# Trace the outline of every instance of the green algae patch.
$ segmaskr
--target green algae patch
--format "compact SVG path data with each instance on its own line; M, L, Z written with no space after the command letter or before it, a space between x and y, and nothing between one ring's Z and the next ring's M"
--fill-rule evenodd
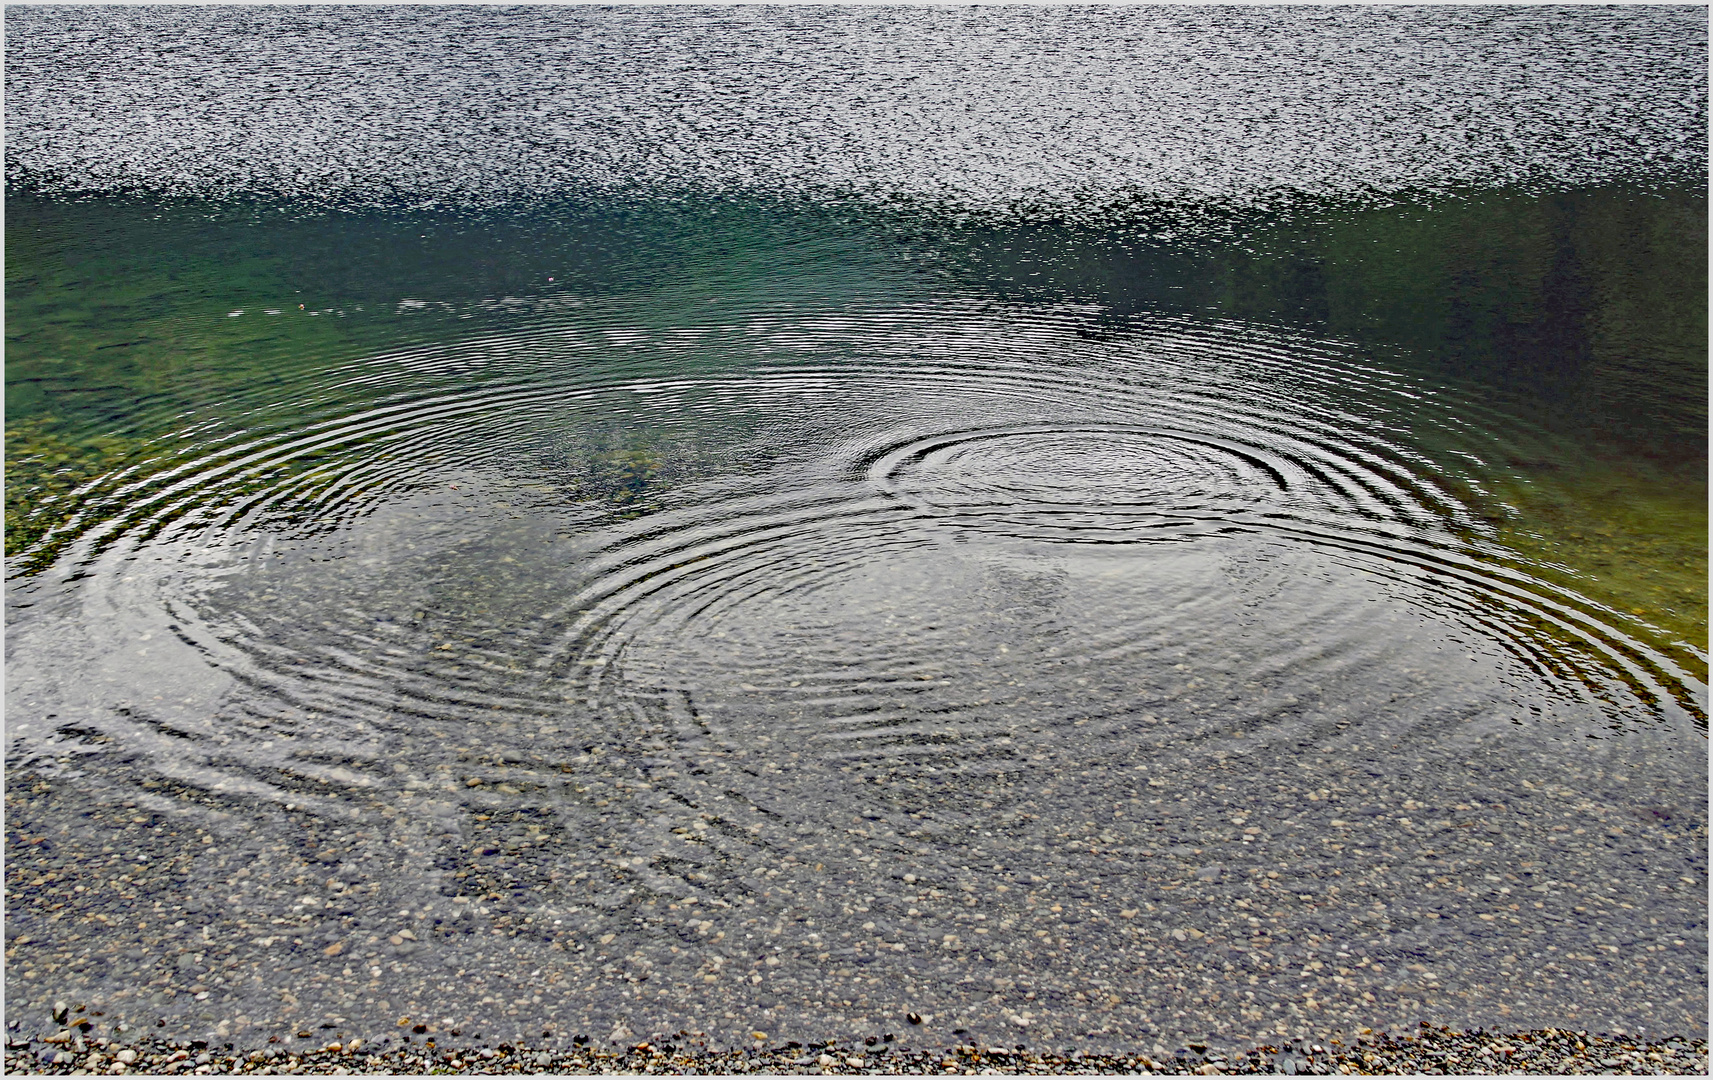
M1525 558L1536 576L1563 586L1646 624L1656 642L1703 680L1707 676L1708 620L1708 561L1707 492L1705 481L1666 478L1615 465L1570 474L1548 474L1511 482L1494 494L1520 511L1503 519L1497 540Z
M5 427L5 490L4 551L11 573L33 573L47 567L75 534L72 530L91 492L110 487L120 477L149 459L149 447L119 435L73 435L55 416L43 415L9 423Z

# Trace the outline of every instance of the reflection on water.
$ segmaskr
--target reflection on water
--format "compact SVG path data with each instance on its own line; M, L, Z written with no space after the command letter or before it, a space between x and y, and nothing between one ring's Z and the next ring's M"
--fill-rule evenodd
M1585 186L1641 176L1694 181L1705 172L1706 28L1690 9L1657 6L1640 13L1592 8L1496 9L1480 15L1428 8L1112 12L1098 7L1015 10L1002 16L937 8L758 13L686 8L636 14L598 9L469 11L298 9L19 12L8 53L8 178L62 193L148 191L192 196L281 195L333 205L500 206L573 192L731 193L871 202L945 211L1110 223L1116 211L1168 232L1221 205L1290 207L1301 195L1383 202L1402 193L1474 186Z
M12 324L10 548L14 568L38 569L73 545L91 553L124 530L291 521L297 534L325 529L464 468L498 472L535 488L526 497L620 517L663 509L697 478L755 476L783 464L856 474L922 511L1031 531L1084 529L1115 540L1195 527L1215 532L1317 512L1316 521L1392 522L1462 557L1511 567L1545 590L1587 596L1604 624L1697 678L1704 676L1704 476L1705 372L1695 361L1704 326L1681 297L1700 247L1674 226L1699 219L1683 196L1583 197L1576 215L1526 202L1507 245L1485 204L1452 203L1423 241L1422 209L1292 235L1271 271L1281 279L1320 275L1318 310L1253 277L1258 257L1229 247L1165 248L1091 265L1089 235L953 233L965 255L921 257L926 240L884 241L853 225L732 208L517 222L206 224L173 214L146 245L67 236L124 227L108 210L15 203L23 277ZM1588 284L1573 315L1554 311L1550 290L1562 248L1582 249L1572 276ZM372 279L376 249L435 243L404 280ZM1619 226L1644 238L1663 273L1638 275L1626 245L1602 259L1596 243ZM1410 326L1392 316L1416 279L1455 304ZM258 277L217 286L222 248L240 237ZM1339 257L1348 250L1409 251L1426 268L1373 271L1376 257ZM183 264L153 276L127 253L167 243ZM501 276L457 291L439 268L474 262ZM94 271L118 280L117 296L69 292L61 282ZM330 232L371 237L341 260ZM1538 222L1557 213L1564 239L1542 245ZM815 439L837 439L844 457L811 448ZM1616 528L1626 502L1637 524Z
M320 1005L347 1022L422 991L472 1034L526 937L542 970L594 987L621 954L632 973L569 1010L545 1003L543 1027L610 1034L709 1026L708 1012L797 1033L789 1014L844 1032L930 1001L973 1031L1032 1025L1031 1037L1130 1040L1274 1028L1194 996L1043 1022L1024 997L979 1007L931 970L950 954L1004 982L1035 969L1040 993L1079 993L1078 957L1098 948L1136 972L1179 964L1100 924L1109 902L1173 930L1176 862L1246 874L1305 865L1251 844L1260 834L1181 832L1160 804L1267 816L1304 755L1382 776L1370 797L1447 814L1519 782L1470 767L1469 740L1558 776L1597 737L1658 774L1638 792L1693 787L1706 708L1702 610L1668 586L1701 580L1702 505L1700 445L1638 454L1608 423L1650 393L1665 427L1694 428L1700 406L1661 386L1582 396L1568 423L1549 392L1529 400L1494 335L1463 343L1487 363L1445 371L1446 348L1296 317L1255 289L1247 319L1203 303L1246 260L1214 248L1126 258L1182 282L1187 301L1139 300L1134 273L1009 284L976 254L915 269L925 245L849 224L740 208L501 225L369 218L356 234L442 245L399 280L356 278L322 240L343 221L237 222L17 201L12 208L11 420L10 761L158 811L212 813L238 858L329 869L327 921L305 925L300 966L409 910L429 950L334 978ZM1103 879L1115 857L1131 868L1089 894L1085 939L1035 938L1031 913L999 893L981 921L927 929L885 890L967 866L1020 889ZM635 1002L637 971L701 986L703 965L765 943L796 942L770 982ZM1403 915L1357 947L1398 964L1430 943L1484 981L1495 958L1479 940L1429 938ZM870 935L848 997L829 1001L820 956L830 934ZM1482 1007L1390 992L1349 1017L1482 1016ZM477 292L434 269L517 247ZM263 981L229 991L243 1031L269 1028ZM225 282L222 244L284 254ZM1400 857L1384 841L1344 865L1385 876ZM196 883L222 868L186 870L185 921L209 919ZM163 998L148 1007L179 1024L216 1023ZM1580 376L1590 387L1627 385L1590 355ZM1385 895L1432 896L1425 879L1375 882ZM1242 962L1286 963L1286 931ZM1654 338L1674 362L1699 331ZM1659 557L1611 576L1613 550ZM151 270L130 253L163 251L171 270ZM1543 988L1530 1008L1575 1008Z
M77 174L34 134L8 163L38 187L8 198L7 432L8 716L9 822L42 890L133 827L137 866L93 881L73 925L38 892L9 909L8 997L27 1010L74 991L137 1023L235 1039L431 1020L436 1035L629 1038L698 1028L726 1041L897 1033L906 1011L940 1017L912 1037L1132 1046L1436 1022L1698 1028L1705 1016L1704 945L1706 649L1705 195L1670 183L1678 157L1629 186L1536 131L1512 139L1564 182L1473 190L1505 162L1477 152L1437 172L1415 148L1369 164L1391 193L1361 195L1330 173L1293 188L1289 223L1226 203L1171 203L1092 226L1086 199L1010 216L989 213L1040 178L1032 166L898 206L773 201L768 182L673 201L534 197L496 210L363 210L372 177L356 166L337 214L270 202L48 197L42 188L108 187L110 159L85 145ZM191 185L273 191L284 172L225 162ZM166 168L176 155L172 124L109 150ZM1082 133L1091 160L1121 179L1142 151ZM490 205L509 174L479 154L465 179ZM1256 182L1239 153L1207 165L1229 196ZM854 175L919 181L934 169L890 158ZM1357 128L1421 125L1421 115L1351 114ZM1580 959L1608 937L1646 964ZM937 162L969 180L968 145ZM1616 104L1594 136L1630 131ZM364 128L326 146L367 147Z
M1531 571L1647 621L1698 651L1707 646L1704 523L1706 399L1705 204L1698 196L1595 188L1534 198L1504 193L1473 194L1421 208L1329 213L1313 227L1256 217L1241 227L1244 243L1158 250L1094 233L1029 229L968 237L969 259L1008 292L1027 291L1043 278L1121 311L1191 309L1305 327L1377 349L1387 365L1438 386L1447 383L1499 408L1480 481L1458 492L1471 510L1498 526L1509 548L1531 558ZM1461 459L1462 451L1424 426L1412 432L1435 459Z

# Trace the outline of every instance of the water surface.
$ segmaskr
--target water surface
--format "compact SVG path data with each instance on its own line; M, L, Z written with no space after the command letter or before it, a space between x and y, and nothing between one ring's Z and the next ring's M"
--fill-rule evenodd
M8 47L7 413L9 1018L45 1027L48 1002L71 995L130 1027L241 1042L346 1036L624 1040L698 1030L721 1042L849 1037L1150 1048L1433 1023L1705 1031L1706 420L1704 26L1678 12L1129 11L780 13L76 10L15 16ZM917 54L921 32L963 42L951 63ZM187 92L175 113L144 104L165 86ZM1480 60L1450 65L1448 33Z

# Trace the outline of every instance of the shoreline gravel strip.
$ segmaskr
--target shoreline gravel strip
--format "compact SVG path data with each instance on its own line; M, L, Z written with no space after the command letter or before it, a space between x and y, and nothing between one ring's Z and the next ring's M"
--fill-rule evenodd
M517 1046L438 1048L431 1044L395 1046L375 1054L360 1040L312 1049L270 1048L246 1053L210 1049L201 1043L139 1041L128 1046L102 1039L85 1040L75 1025L40 1042L9 1040L5 1060L6 1074L84 1075L165 1074L213 1075L380 1074L656 1074L1097 1075L1153 1073L1178 1075L1267 1074L1308 1075L1565 1074L1707 1075L1707 1042L1699 1039L1636 1040L1554 1029L1515 1033L1462 1032L1426 1026L1409 1038L1376 1033L1348 1047L1293 1043L1263 1046L1228 1056L1203 1046L1185 1047L1166 1060L1142 1054L1054 1054L963 1045L943 1050L898 1052L889 1047L835 1043L718 1051L701 1045L647 1044L609 1050L588 1047L568 1051Z

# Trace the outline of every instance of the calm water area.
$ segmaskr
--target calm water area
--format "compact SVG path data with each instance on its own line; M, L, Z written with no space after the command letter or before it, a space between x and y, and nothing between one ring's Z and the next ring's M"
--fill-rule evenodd
M1707 1035L1707 241L1705 9L440 9L10 8L6 17L6 1022L15 1033L49 1031L54 1000L83 1004L105 1030L219 1041L630 1042L696 1033L723 1046L826 1038L1156 1051L1439 1024Z

